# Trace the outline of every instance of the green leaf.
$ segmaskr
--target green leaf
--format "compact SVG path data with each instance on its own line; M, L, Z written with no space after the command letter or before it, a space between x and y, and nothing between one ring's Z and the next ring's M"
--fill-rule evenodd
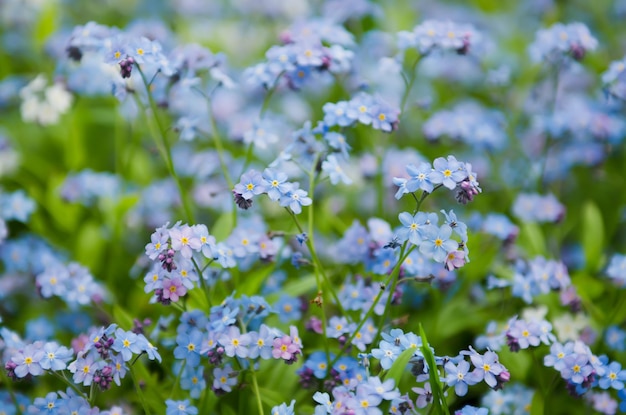
M133 318L119 305L115 304L113 307L113 316L116 323L123 329L128 330L133 327Z
M226 239L230 234L233 228L233 222L232 213L228 212L221 214L220 216L210 230L211 235L215 237L217 241L221 241Z
M401 378L405 371L410 360L414 355L416 347L412 347L405 350L400 354L384 377L384 380L391 379L395 379L395 385L398 386L400 382Z
M285 292L292 296L296 297L316 289L317 285L316 280L314 274L309 274L289 282L284 285L283 290Z
M531 408L530 415L544 415L544 400L542 395L539 391L535 391L531 404Z
M429 368L429 383L430 383L433 395L433 405L439 415L449 415L449 411L445 399L443 392L443 388L439 376L439 374L434 355L429 345L425 332L421 323L420 322L419 327L420 336L422 340L421 350L424 356L426 362Z
M32 31L33 37L33 41L38 45L43 45L56 30L57 26L56 22L58 19L58 15L57 17L59 7L54 2L50 1L48 2L43 2L44 7L42 9L39 15L39 20L35 26L34 31Z
M604 223L601 212L595 203L591 201L586 201L582 210L582 244L585 256L587 270L592 273L598 271L602 262L602 254L604 246Z
M74 256L77 261L82 264L93 270L101 269L103 254L106 253L106 246L104 238L102 236L103 231L101 225L94 221L88 221L81 225L75 240Z
M260 387L259 390L261 401L266 405L270 407L279 405L285 401L285 396L278 391ZM256 409L256 402L254 405Z
M276 268L273 266L267 266L249 273L245 273L240 280L242 283L238 288L238 293L245 294L250 296L260 292L260 287L265 280L272 272Z
M525 223L521 225L521 231L518 238L519 243L530 257L539 255L543 255L547 252L545 240L540 226L536 223Z

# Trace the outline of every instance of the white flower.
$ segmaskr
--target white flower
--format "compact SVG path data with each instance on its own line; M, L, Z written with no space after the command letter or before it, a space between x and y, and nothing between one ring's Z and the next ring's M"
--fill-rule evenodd
M21 106L21 113L23 121L30 122L37 122L43 125L49 125L58 123L60 116L66 112L70 108L73 97L65 88L62 84L57 83L46 89L47 81L43 75L39 75L25 87L20 90L20 96L23 100Z

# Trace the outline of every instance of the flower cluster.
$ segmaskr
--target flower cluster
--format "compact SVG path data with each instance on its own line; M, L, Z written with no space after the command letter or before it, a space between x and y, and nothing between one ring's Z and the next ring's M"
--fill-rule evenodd
M238 382L239 371L233 370L233 362L238 366L247 359L251 362L257 359L270 359L281 360L288 364L294 364L302 354L302 343L296 327L290 326L289 335L262 322L273 310L262 297L257 296L251 297L243 296L239 299L227 298L222 305L212 307L209 315L199 310L187 311L182 314L178 325L173 354L177 361L174 367L175 372L180 374L180 387L188 391L192 397L197 398L206 386L204 374L207 366L212 367L211 388L217 394L231 392ZM249 327L259 327L255 331Z
M562 262L553 260L547 260L540 256L534 258L527 263L520 260L516 264L512 281L508 280L499 280L492 277L488 283L489 288L500 288L511 286L511 292L514 297L522 298L527 304L531 304L536 296L556 291L564 292L570 287L571 281L567 268Z
M265 54L267 61L256 65L247 69L243 76L248 82L268 88L275 86L282 75L291 89L300 89L318 73L324 73L339 74L348 72L352 66L353 52L346 48L354 43L352 35L341 26L329 20L319 19L293 25L281 35L282 45L272 46Z
M4 192L0 190L0 219L7 221L13 220L24 223L28 222L29 218L36 208L35 202L23 191L19 190L12 192Z
M495 150L502 149L506 144L505 123L503 115L499 112L486 110L473 102L458 103L453 109L439 111L432 115L423 125L423 131L426 138L432 140L446 136L474 147Z
M60 192L63 199L73 203L79 202L86 206L90 206L96 201L101 198L108 199L115 199L119 197L122 192L122 183L118 176L108 173L94 172L88 169L73 175L68 175L61 186Z
M499 361L497 354L491 350L481 355L470 346L469 350L463 351L456 357L435 357L437 368L441 367L444 374L441 380L449 387L453 387L457 396L467 395L468 387L484 381L489 387L496 390L502 388L503 384L509 381L510 373ZM412 388L420 396L416 402L417 408L423 408L432 401L432 393L428 379L431 374L422 353L422 338L412 333L405 333L399 329L393 329L388 333L382 333L383 339L380 343L378 348L372 350L372 356L380 361L382 369L389 369L403 352L410 349L414 349L411 362L412 372L416 377L417 382L427 382L420 388ZM469 356L470 363L464 359ZM474 368L471 371L470 361Z
M560 63L569 59L582 60L587 52L595 50L598 44L597 40L592 36L587 26L582 23L571 23L566 25L561 23L557 23L547 29L542 29L537 32L535 40L529 47L529 54L534 62Z
M288 177L286 173L266 168L262 174L254 170L251 170L241 176L240 182L235 185L233 192L236 205L243 209L248 209L252 204L252 198L257 195L263 194L267 194L272 201L278 201L281 206L287 207L295 214L300 214L302 211L302 206L308 206L312 204L312 199L309 197L307 192L299 188L299 183L287 181Z
M611 62L609 68L602 75L602 81L605 85L605 89L609 94L622 100L626 100L626 57L620 60Z
M405 167L409 177L393 177L394 184L399 187L395 197L399 199L404 195L421 190L425 193L432 193L437 185L437 187L443 186L456 192L455 197L459 203L465 204L473 200L474 196L481 192L477 179L476 173L473 172L471 164L458 161L453 155L446 158L440 157L435 159L432 166L424 161L417 166L413 164L409 164Z
M98 282L94 278L87 268L77 263L73 262L66 265L60 262L54 261L50 261L46 265L44 270L36 275L35 280L38 291L43 298L50 298L54 296L62 298L66 303L72 307L100 302L106 298L107 294L103 286Z
M15 379L29 376L40 376L47 372L55 372L67 370L73 374L73 382L78 385L90 386L93 382L103 390L109 389L113 381L119 386L128 371L127 363L136 355L147 354L150 360L162 360L155 346L151 344L143 334L137 334L131 331L124 331L113 324L93 331L83 347L75 351L77 356L69 349L54 342L37 342L29 344L13 344L14 352L10 355L5 367L10 377Z
M403 31L398 34L398 42L401 50L405 50L409 48L416 48L423 56L436 49L447 50L456 52L460 54L466 54L481 41L481 35L474 27L468 24L461 24L449 21L427 20L414 27L412 31Z
M550 353L544 357L544 365L559 371L561 376L567 383L568 388L574 395L581 395L591 388L596 387L605 390L611 388L619 391L624 389L624 383L626 379L626 370L622 370L620 362L609 362L608 357L604 356L599 357L593 354L588 346L580 341L571 341L566 343L554 343L550 349Z
M557 222L561 221L565 214L565 208L552 193L544 196L534 193L519 193L513 203L512 212L516 217L525 222Z
M616 285L621 287L626 286L626 255L620 254L614 254L611 258L606 270L606 274L614 283Z
M382 98L373 96L363 92L361 92L348 101L341 101L334 103L327 103L323 106L324 116L323 121L325 126L329 128L334 126L345 127L350 127L358 122L365 125L370 125L375 129L381 130L385 132L391 132L398 128L398 116L400 111L385 102Z
M68 111L72 103L73 97L66 89L64 85L57 83L47 88L47 82L44 75L39 75L19 92L22 99L21 112L23 120L27 122L36 122L43 125L50 125L58 123L61 115Z

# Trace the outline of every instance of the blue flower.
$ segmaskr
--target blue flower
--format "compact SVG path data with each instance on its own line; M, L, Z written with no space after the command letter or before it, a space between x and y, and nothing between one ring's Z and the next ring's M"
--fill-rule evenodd
M265 182L265 187L269 198L274 201L277 201L290 190L290 186L287 181L288 177L286 173L280 171L276 171L268 168L263 171L262 177Z
M464 164L456 160L454 156L451 155L446 158L440 157L434 160L433 165L434 169L429 175L430 181L434 184L442 184L449 189L452 190L456 188L457 184L461 182L467 178L467 174L464 169L465 168Z
M302 314L301 311L301 303L299 299L286 294L283 294L275 305L275 308L279 315L280 322L287 323L293 320L300 320Z
M604 337L606 345L611 349L615 351L626 351L626 332L615 325L607 327Z
M619 362L614 361L604 368L604 373L599 380L599 384L600 388L604 389L608 389L610 387L616 390L620 390L624 389L624 381L626 381L626 370L622 370L621 365Z
M329 127L337 125L341 127L345 127L349 126L355 122L355 118L348 117L349 108L348 107L349 103L346 101L340 101L336 103L328 103L324 104L323 108L324 114L324 124Z
M419 248L420 252L428 256L430 256L437 262L444 262L449 252L454 251L458 249L458 242L449 238L452 233L452 229L449 225L445 224L439 228L434 225L429 225L425 226L422 234L423 238Z
M349 157L349 151L351 150L351 146L347 142L345 136L339 133L332 131L324 133L324 138L328 143L329 146L335 150L339 151L343 157L346 161Z
M410 177L407 181L405 185L407 189L411 193L421 189L429 193L433 192L433 183L430 181L429 176L432 171L432 168L430 164L425 162L421 162L417 167L413 163L406 165L406 170Z
M397 129L398 123L398 118L399 110L393 108L387 104L379 100L376 105L371 108L372 117L372 121L371 123L373 128L386 132L390 132Z
M328 174L330 178L331 183L334 185L338 184L340 181L347 185L352 184L352 179L346 175L343 169L338 162L337 157L333 154L329 154L326 158L322 163L322 170Z
M447 362L444 367L446 374L445 382L451 387L454 386L455 392L457 396L464 396L468 390L468 385L472 385L476 383L468 374L470 365L467 361L463 360L456 365L451 361Z
M174 350L174 357L177 359L184 359L187 361L187 365L194 368L200 364L200 352L203 341L203 335L201 331L193 328L190 333L179 333L176 339L177 346Z
M67 347L61 346L54 342L48 342L43 347L43 357L39 363L43 369L56 371L63 370L67 367L67 363L72 359L73 355L71 351Z
M400 355L401 351L400 347L394 345L393 343L384 340L379 343L379 348L372 349L372 356L375 358L380 360L381 367L386 370L388 370L399 355Z
M405 226L397 231L397 235L400 241L404 241L408 240L415 245L419 245L422 241L423 233L424 228L432 223L432 219L436 224L436 214L429 214L422 212L418 212L417 214L413 215L407 212L403 212L399 214L399 221Z
M248 200L252 199L253 196L261 194L265 192L265 188L262 175L258 172L254 170L250 170L242 175L240 182L235 185L234 190L237 193L241 195L244 199Z
M140 354L142 351L138 342L138 335L131 331L125 331L119 328L115 332L115 340L113 344L112 349L116 351L121 353L125 361L129 361L132 357L133 354Z
M175 401L169 398L166 402L167 409L166 410L166 415L194 415L198 414L198 410L195 406L190 405L189 400L179 401Z
M217 367L213 370L213 374L214 380L212 386L214 390L222 390L226 392L232 391L232 387L237 386L237 373L231 368L230 364L226 364L223 368Z
M294 183L289 191L281 197L280 202L281 206L289 207L293 213L298 214L302 213L302 206L308 206L312 204L312 199L308 197L307 192L297 187L298 183Z
M282 403L281 405L273 407L270 412L273 415L294 415L294 410L295 400L292 400L289 406L286 405L286 403Z
M203 375L204 369L205 368L201 365L196 368L185 366L185 367L181 376L180 385L181 389L189 391L191 397L195 399L199 398L202 392L206 387L206 381ZM178 373L179 368L175 373Z

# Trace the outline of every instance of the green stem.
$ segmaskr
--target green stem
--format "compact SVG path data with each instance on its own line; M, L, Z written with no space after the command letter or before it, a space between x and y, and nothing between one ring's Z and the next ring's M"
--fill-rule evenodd
M207 100L207 105L212 132L212 136L218 155L220 161L220 165L229 190L234 189L234 183L230 175L226 161L224 157L225 151L214 114L212 108L212 101L210 98L203 94ZM232 217L232 225L235 229L237 222L237 205L233 200L231 213Z
M253 368L251 368L251 372L254 390L258 407L258 411L259 415L264 415L264 412L261 400L260 392L257 380L256 373Z
M175 391L180 383L180 380L182 376L182 374L186 364L186 360L183 360L180 369L178 373L174 384L173 385L168 399L171 399L174 394Z
M89 392L89 396L88 401L91 406L93 406L95 397L95 385L93 382L90 386Z
M413 245L405 252L408 241L405 241L401 247L400 255L400 259L392 271L385 283L381 288L381 292L378 293L368 310L359 323L345 344L349 346L357 334L364 325L367 320L372 314L375 308L379 302L382 296L382 292L393 280L397 280L401 265L409 254L416 247ZM331 368L348 348L344 346L329 366ZM380 334L383 327L379 327L377 332L376 339ZM377 343L375 339L372 343L373 344ZM390 298L393 293L390 291ZM393 285L395 291L395 282Z
M145 75L138 64L136 66L146 87L147 95L152 115L152 118L156 124L160 141L160 149L165 161L170 174L175 181L179 190L184 210L189 223L195 223L191 207L189 202L187 193L182 183L175 170L171 153L171 149L167 137L166 130L162 124L158 115L158 109L155 101L150 91L149 83ZM143 112L148 120L148 125L152 126L150 120L143 104L137 96L137 101L144 110Z
M192 262L198 274L201 288L203 291L207 301L209 309L211 308L211 302L209 293L208 288L205 281L204 282L203 272L200 268L195 259L193 258L192 257ZM210 260L209 264L212 262Z
M55 371L48 371L48 373L50 373L62 381L71 388L80 396L87 400L88 400L88 398L86 394L76 386L73 382L69 381L65 375L64 372L59 373Z
M12 386L12 380L8 378L7 374L6 374L5 370L1 369L0 370L0 377L2 381L3 384L6 385L7 390L14 405L16 409L16 414L18 415L22 415L22 412L18 401Z
M334 299L342 315L347 315L343 307L343 306L333 288L326 274L323 266L317 254L314 246L311 240L311 234L307 239L306 244L310 252L315 268L315 273L319 272L323 279L324 284L326 285ZM304 231L297 218L295 214L288 207L284 207L292 217L300 233L303 233ZM318 290L322 292L320 284L318 285Z
M546 185L545 180L545 175L546 171L549 152L554 140L553 139L552 135L548 133L546 136L546 140L544 144L543 157L539 176L537 186L539 191L542 191ZM555 87L552 105L552 115L553 117L556 110L560 77L560 70L558 67L554 69L554 79Z
M320 274L325 275L324 270L315 251L314 234L314 212L313 203L315 183L316 176L314 172L309 172L309 196L312 200L312 204L308 210L308 234L307 245L316 264L314 273L316 280L316 284L318 288L318 293L323 292L321 289ZM327 338L326 334L327 328L327 319L324 304L321 305L322 329L324 338ZM327 278L324 275L324 279L331 292L336 303L341 306L342 314L344 313L343 308L340 303L337 296ZM330 364L330 347L329 342L323 342L325 351L327 364ZM315 257L313 257L313 252L315 252ZM314 165L317 164L317 158ZM297 220L294 215L294 220Z
M258 386L258 382L256 377L256 373L253 366L252 362L249 362L250 366L249 370L250 370L252 378L253 383L253 387L257 403L259 415L264 415L264 413L260 395L260 391ZM242 334L247 334L246 325L241 319L238 319L238 325ZM242 369L243 367L238 358L237 361Z
M261 107L259 119L263 116L267 109L272 96L276 90L277 88L278 83L280 79L285 72L285 71L280 72L269 89L264 99Z
M414 84L416 78L415 74L417 66L421 58L421 55L419 55L411 66L410 76L408 80L404 76L403 78L405 81L405 91L402 98L400 108L402 114L404 114L404 110L406 103L411 91Z
M130 367L129 370L130 373L134 384L145 414L150 415L150 411L148 408L147 403L143 394L143 392L132 367ZM183 364L184 366L184 361Z
M391 285L388 298L385 307L383 314L380 319L380 322L378 326L377 333L372 344L376 344L382 332L383 326L388 314L393 296L399 280L399 273L401 266L404 262L410 253L415 249L416 245L412 245L405 253L406 245L406 241L401 250L398 263L397 263L392 272L391 281Z

